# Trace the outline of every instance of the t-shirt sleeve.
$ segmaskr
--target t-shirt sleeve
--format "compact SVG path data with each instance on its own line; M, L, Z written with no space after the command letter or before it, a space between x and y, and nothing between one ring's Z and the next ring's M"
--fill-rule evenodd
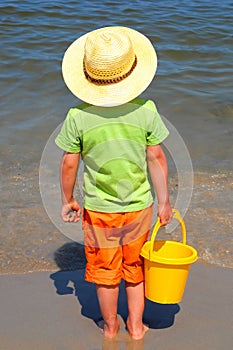
M61 130L55 140L56 145L60 148L67 152L73 153L77 153L81 152L81 144L79 135L75 119L75 115L78 116L72 112L72 108L68 113L66 118L62 126Z
M147 146L153 146L162 143L166 138L169 134L169 132L162 119L158 112L156 107L153 101L149 100L148 103L148 108L154 112L150 114L151 118L150 119L150 123L148 127L147 138Z

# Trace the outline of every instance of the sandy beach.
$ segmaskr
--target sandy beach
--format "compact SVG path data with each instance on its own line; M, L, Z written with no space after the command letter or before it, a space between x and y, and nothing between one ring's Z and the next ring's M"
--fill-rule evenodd
M81 6L75 6L75 1L12 1L1 2L1 36L2 54L0 106L1 188L0 218L1 222L0 263L0 350L231 350L233 342L233 221L232 200L233 179L232 156L233 152L232 45L232 1L215 2L194 0L185 2L163 1L83 1ZM93 29L110 24L128 26L137 29L149 37L158 54L158 66L156 77L144 96L155 101L159 111L173 126L188 149L194 173L192 198L184 217L187 228L187 243L198 251L198 262L192 265L183 300L179 305L161 305L147 301L143 320L151 327L143 341L133 342L126 331L124 320L127 316L126 300L122 284L119 302L120 333L113 341L104 340L99 328L101 317L96 297L95 286L84 281L85 260L83 252L81 223L72 228L60 223L59 152L54 147L48 148L48 141L63 121L70 107L76 106L79 102L66 88L61 75L61 62L65 49L79 36ZM178 173L177 164L183 164L183 152L171 152L167 149L169 157L169 184L172 206L176 205L179 189L190 194L190 186L185 182L180 185L179 176L184 174L183 167ZM180 240L180 227L170 237L174 240ZM44 186L41 192L40 170L44 170ZM41 162L44 151L48 158ZM42 199L49 199L46 207Z
M144 316L145 322L149 323L151 328L146 335L143 341L132 341L126 332L123 320L126 314L125 303L125 296L121 287L118 312L121 324L121 329L117 337L110 341L103 338L99 328L94 321L99 319L99 312L94 285L84 281L84 270L48 272L40 272L28 274L2 275L0 288L1 308L0 334L2 350L37 350L41 349L46 350L93 350L108 349L121 350L125 349L138 350L164 349L169 350L187 349L192 350L230 350L233 342L233 317L232 313L233 305L233 270L203 264L198 262L191 266L188 282L182 302L178 305L161 305L147 301Z

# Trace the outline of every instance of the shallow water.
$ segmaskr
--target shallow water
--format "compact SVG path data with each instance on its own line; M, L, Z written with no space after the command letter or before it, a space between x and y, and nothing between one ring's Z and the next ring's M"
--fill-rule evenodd
M144 95L155 100L159 110L176 129L188 148L194 169L194 189L189 209L185 217L188 229L188 242L196 247L202 260L222 266L233 267L232 254L233 250L232 235L232 201L233 107L232 18L233 2L226 0L221 2L199 1L133 1L134 6L124 1L33 1L5 1L0 4L1 56L0 87L1 127L0 131L1 159L1 260L0 273L9 273L56 269L53 253L70 240L61 233L47 215L42 203L39 190L39 164L47 140L64 118L68 109L79 102L67 89L62 80L60 67L63 54L68 45L75 39L86 32L101 26L114 25L129 26L142 32L150 38L158 54L159 63L156 77ZM177 193L177 181L173 162L169 158L170 172L170 192L174 204ZM48 193L53 190L53 184L49 184Z

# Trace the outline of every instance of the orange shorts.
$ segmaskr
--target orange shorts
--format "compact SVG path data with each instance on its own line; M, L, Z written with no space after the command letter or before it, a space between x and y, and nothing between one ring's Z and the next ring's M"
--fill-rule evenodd
M122 278L126 281L132 283L139 283L144 280L143 259L140 255L141 249L143 245L148 238L150 231L153 209L153 205L145 209L139 211L122 213L109 213L97 212L85 209L83 212L83 223L85 251L87 260L86 273L85 277L87 281L98 284L109 285L114 285L119 284Z

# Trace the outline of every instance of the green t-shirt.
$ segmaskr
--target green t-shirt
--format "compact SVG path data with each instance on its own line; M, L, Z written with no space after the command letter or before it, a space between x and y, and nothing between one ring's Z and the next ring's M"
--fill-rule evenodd
M160 116L153 101L141 99L137 98L129 103L115 107L96 107L85 103L77 107L70 109L60 132L55 141L58 146L65 151L73 153L80 152L84 163L84 207L93 211L110 212L129 212L143 209L151 205L153 201L153 191L151 187L147 170L146 153L146 146L159 144L167 137L169 133Z

